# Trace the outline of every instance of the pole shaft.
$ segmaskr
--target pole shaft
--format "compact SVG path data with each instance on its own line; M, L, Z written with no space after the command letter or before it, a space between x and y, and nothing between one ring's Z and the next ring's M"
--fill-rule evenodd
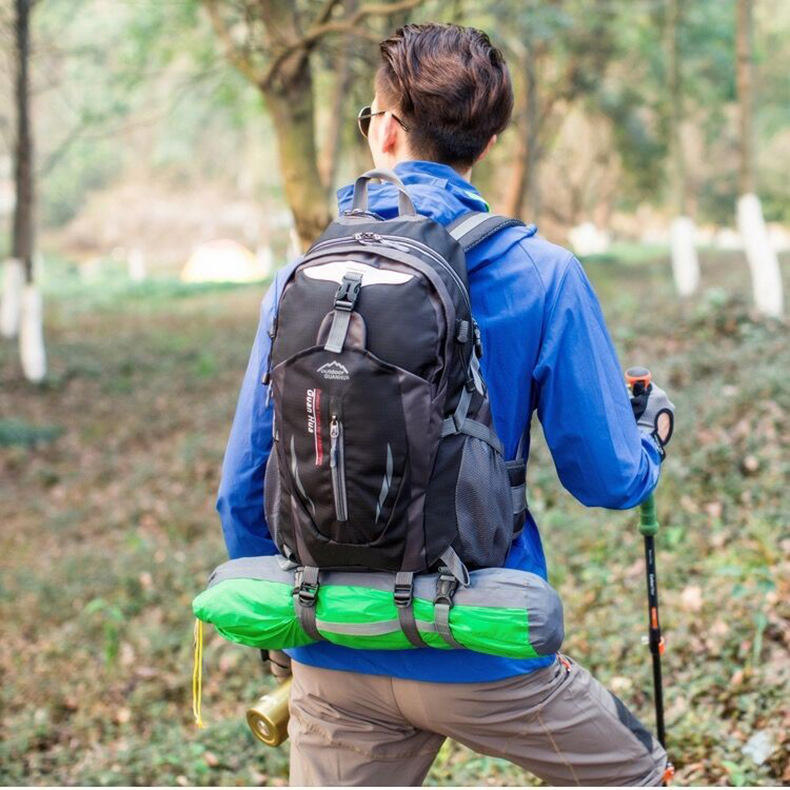
M656 716L656 725L659 742L665 747L665 735L662 676L661 669L661 656L663 649L659 611L654 535L649 533L644 535L645 547L646 570L649 628L649 646L652 657Z

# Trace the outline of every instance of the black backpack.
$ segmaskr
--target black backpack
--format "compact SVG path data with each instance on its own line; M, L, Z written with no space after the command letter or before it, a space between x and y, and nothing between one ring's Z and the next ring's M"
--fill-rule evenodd
M500 566L523 523L526 509L524 461L505 462L479 367L482 352L479 329L472 315L464 253L502 228L524 223L484 212L466 213L447 228L417 213L402 181L391 171L371 170L356 180L352 209L340 215L306 253L285 282L270 332L272 347L265 380L274 404L274 446L266 468L264 502L269 529L282 555L304 566L299 601L307 607L314 598L320 568L396 571L401 596L410 595L412 574L440 569L462 584L468 583L467 568ZM399 216L388 221L367 210L367 182L374 178L392 182L399 190Z

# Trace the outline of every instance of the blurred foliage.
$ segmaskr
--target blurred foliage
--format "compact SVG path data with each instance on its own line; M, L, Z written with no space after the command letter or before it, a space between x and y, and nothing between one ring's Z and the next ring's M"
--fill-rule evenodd
M128 178L165 179L185 189L196 183L222 182L246 195L283 200L278 174L268 164L275 139L261 95L227 63L199 0L160 3L153 0L45 0L35 16L36 133L39 162L41 219L45 227L58 227L78 215L89 193ZM426 2L410 15L414 20L456 20L484 27L507 52L518 94L523 79L522 59L526 50L537 52L540 115L539 152L561 169L573 169L572 151L555 150L560 128L572 107L582 108L590 123L609 125L615 160L598 163L618 178L616 208L629 212L642 202L663 206L667 147L666 3L656 0L636 4L612 0L559 0L549 3L490 0L483 4ZM695 0L684 4L679 39L682 89L689 135L699 142L690 151L690 172L700 221L731 224L736 193L736 142L734 122L734 0L717 3ZM790 77L784 65L790 24L790 6L780 0L761 0L756 6L758 180L768 220L790 221L790 190L786 176L790 163ZM352 122L359 105L369 102L377 56L375 43L359 37L350 56L351 86L338 106L343 118L337 181L346 181L369 161ZM347 36L329 35L314 52L319 143L335 106L334 92L340 55L350 46ZM525 127L517 120L503 139L503 148L479 168L478 180L484 188L503 180ZM0 62L0 94L10 99L0 103L0 152L11 150L11 83L8 58ZM556 214L561 197L546 189L543 202ZM406 17L372 25L383 35Z
M46 261L48 345L52 374L47 387L36 390L24 382L11 347L0 345L0 414L32 431L62 430L44 442L15 442L0 448L0 606L5 627L0 649L0 780L5 784L283 785L287 778L287 745L271 751L253 739L244 722L244 709L269 687L256 652L227 643L209 629L206 635L203 710L208 729L195 731L191 715L192 626L189 603L225 554L214 503L224 448L258 318L263 286L185 286L163 276L138 287L113 274L89 283L64 261ZM691 304L675 298L665 249L624 246L586 262L624 365L647 363L678 406L677 428L658 490L658 568L667 652L664 658L669 749L679 773L675 785L778 784L790 782L790 717L786 703L790 638L790 440L789 339L788 326L758 320L736 294L747 290L748 273L736 254L702 252L701 263L708 292ZM650 725L653 721L650 656L641 640L646 628L643 551L634 514L585 509L562 490L536 423L530 461L530 501L544 537L552 581L562 592L567 622L567 651L590 668ZM483 757L448 741L427 779L431 785L534 785L530 775L499 759ZM759 765L749 753L749 743L760 736L770 752Z

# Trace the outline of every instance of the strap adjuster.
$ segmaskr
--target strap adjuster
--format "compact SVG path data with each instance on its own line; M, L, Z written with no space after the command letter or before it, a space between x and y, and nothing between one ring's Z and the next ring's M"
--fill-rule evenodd
M306 581L302 578L298 578L298 583L293 592L297 597L300 605L309 608L315 607L319 586L319 582L313 583Z
M473 318L473 323L474 345L476 355L478 359L482 358L483 354L482 335L479 327L476 321Z
M311 608L315 605L317 597L318 585L311 585L304 582L297 590L299 602L301 605L306 607Z
M396 582L394 589L394 599L395 603L398 608L407 608L411 605L413 598L413 584L397 584Z

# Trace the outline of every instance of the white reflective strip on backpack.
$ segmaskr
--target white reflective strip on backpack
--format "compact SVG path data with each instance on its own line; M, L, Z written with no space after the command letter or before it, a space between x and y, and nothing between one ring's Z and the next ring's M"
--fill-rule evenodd
M349 269L358 272L362 275L361 287L380 284L387 285L401 285L413 279L415 275L402 272L381 269L354 261L335 261L302 269L302 273L310 279L341 283L344 276Z

